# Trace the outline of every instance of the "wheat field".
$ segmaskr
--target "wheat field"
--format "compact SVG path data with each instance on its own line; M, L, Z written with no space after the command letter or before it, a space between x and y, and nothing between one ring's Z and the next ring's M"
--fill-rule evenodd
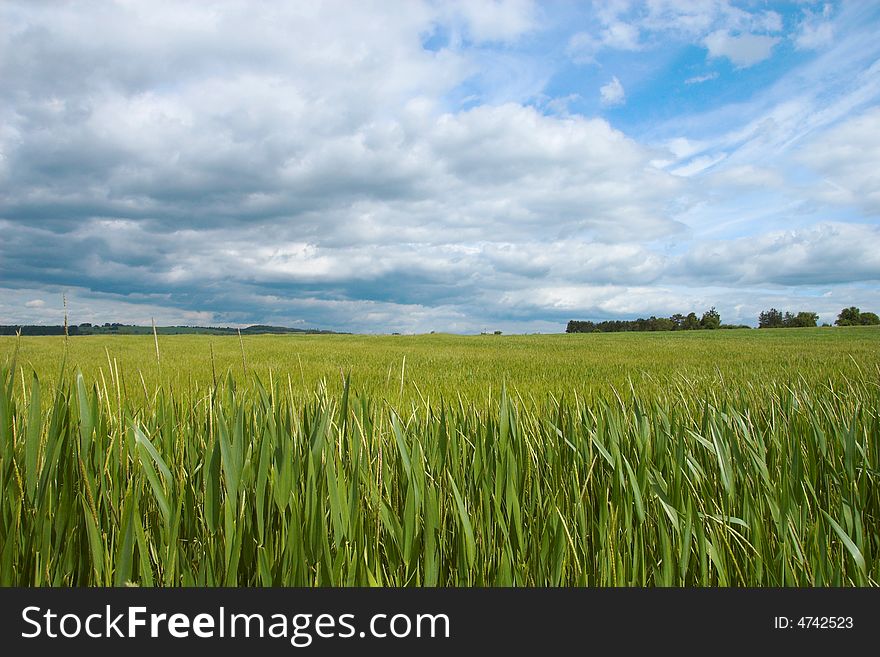
M880 579L880 329L846 328L619 334L500 336L158 336L0 338L0 584L30 586L796 586L875 586Z

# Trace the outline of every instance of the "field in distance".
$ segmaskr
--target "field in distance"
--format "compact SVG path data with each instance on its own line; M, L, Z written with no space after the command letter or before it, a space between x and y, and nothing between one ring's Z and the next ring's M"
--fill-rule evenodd
M597 334L501 335L464 336L443 334L408 336L329 335L245 336L159 336L159 360L152 335L78 336L65 341L60 337L0 337L0 363L18 349L18 364L34 369L43 383L53 383L64 360L68 371L80 370L89 382L108 376L110 360L118 370L129 393L154 388L159 381L178 390L207 386L230 372L236 377L255 374L267 383L270 371L290 384L296 394L311 395L322 380L331 391L341 391L343 376L350 373L354 389L392 402L419 397L419 393L481 403L494 389L496 397L502 382L525 397L616 391L625 395L631 384L650 393L676 384L719 391L719 386L758 385L785 382L802 376L806 381L843 380L874 369L880 364L880 328L842 328Z
M0 337L0 584L9 585L623 585L876 585L880 578L880 329L854 328L514 336L384 336L326 335L250 336L159 336L158 359L153 336Z

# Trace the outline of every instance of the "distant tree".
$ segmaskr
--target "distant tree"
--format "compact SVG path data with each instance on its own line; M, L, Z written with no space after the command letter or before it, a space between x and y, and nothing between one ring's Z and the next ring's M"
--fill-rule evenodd
M699 320L694 312L690 312L685 318L682 325L682 330L695 330L700 328L700 324Z
M770 310L761 312L759 315L759 328L780 328L784 326L784 318L782 313L775 308L771 308Z
M843 309L839 314L835 324L839 326L852 326L861 324L861 317L860 308L853 306Z
M59 325L4 325L0 327L0 335L6 335L11 336L15 335L20 331L21 335L26 336L64 335L64 327Z
M880 318L876 313L870 312L861 312L860 315L860 324L865 325L880 325Z
M816 327L819 315L813 312L805 311L800 311L793 319L791 325L793 327Z
M673 323L673 330L681 330L683 327L685 319L685 316L680 313L676 313L671 316L670 319Z
M566 330L567 333L585 333L597 331L595 323L588 321L571 320L568 323Z
M721 323L720 316L713 305L713 307L704 313L700 321L700 327L704 329L718 329Z

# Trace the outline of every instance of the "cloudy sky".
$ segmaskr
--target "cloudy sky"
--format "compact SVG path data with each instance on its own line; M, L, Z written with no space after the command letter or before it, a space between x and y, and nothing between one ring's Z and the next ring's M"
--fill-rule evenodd
M846 305L880 312L880 4L873 2L560 2L498 1L307 2L197 1L40 2L4 0L0 6L0 323L61 323L65 293L72 321L243 325L259 323L365 332L561 331L569 319L633 318L718 307L723 321L754 324L761 309L815 310L828 322Z

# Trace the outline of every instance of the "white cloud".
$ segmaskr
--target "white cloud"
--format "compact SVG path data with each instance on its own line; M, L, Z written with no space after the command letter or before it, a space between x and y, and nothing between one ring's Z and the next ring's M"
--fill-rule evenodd
M710 73L702 75L690 77L685 80L685 84L689 85L693 84L697 84L713 80L719 78L719 73L716 71Z
M875 248L880 241L880 229L873 226L839 223L824 223L806 229L777 231L726 241L717 241L698 244L682 261L682 271L701 280L715 280L733 283L795 285L815 285L880 280L880 249Z
M45 301L41 299L33 299L25 302L24 306L27 308L43 308L45 305Z
M600 41L588 32L579 32L569 37L566 47L566 53L575 63L582 64L591 63L595 61L595 56L601 45Z
M834 29L831 17L833 7L829 4L825 4L821 13L812 11L808 9L804 9L804 17L795 36L795 46L801 50L817 50L830 45L834 39Z
M711 184L742 189L750 188L763 190L772 189L781 189L785 182L784 177L779 170L748 164L726 168L711 174Z
M711 57L726 56L738 66L749 66L769 57L771 48L781 38L767 35L782 33L784 26L783 17L776 11L743 8L727 0L710 0L684 3L676 0L651 0L647 3L617 2L600 3L594 10L593 24L569 37L566 52L575 63L594 63L603 50L632 51L668 47L669 43L699 43L709 48ZM705 80L697 78L694 82Z
M693 158L684 164L672 169L671 172L678 176L689 177L693 176L709 169L721 162L727 157L727 153L717 153L710 155L704 155Z
M602 32L601 41L604 47L621 50L627 50L631 51L640 49L639 36L639 29L636 25L622 21L615 20L605 27Z
M755 15L752 25L752 29L770 32L779 32L783 30L783 22L782 17L778 12L772 11L765 11Z
M71 325L77 325L84 322L96 323L115 322L149 325L154 318L159 325L218 325L217 317L213 313L175 308L159 295L149 296L138 295L100 294L81 287L72 287L43 289L0 287L0 316L6 316L10 309L15 308L15 316L8 319L17 324L52 324L59 325L64 322L65 310L62 303L62 293L66 297L68 318ZM56 295L57 304L32 305L23 299L48 292Z
M547 99L544 106L552 113L565 116L570 115L570 106L575 102L583 100L582 96L579 94L569 94L569 95Z
M606 24L597 34L587 31L582 31L574 34L569 38L566 48L567 55L574 61L581 64L594 62L597 54L604 49L608 49L624 51L636 51L641 49L639 28L636 24L614 19Z
M647 14L642 23L649 29L655 31L673 32L689 37L696 37L704 33L719 20L719 13L723 5L712 2L697 2L683 3L672 0L655 0L647 4Z
M344 3L283 5L254 9L238 2L184 5L160 1L117 5L96 13L83 4L4 3L0 11L0 276L0 315L59 324L61 290L70 289L72 321L160 321L164 323L273 323L355 330L471 330L562 325L569 314L663 314L727 303L730 314L763 301L756 286L769 284L780 299L796 297L806 285L847 286L874 274L875 260L863 251L877 236L832 220L858 209L876 218L879 123L870 112L821 136L820 131L876 101L880 79L874 35L839 40L746 101L641 127L638 140L604 120L575 113L599 99L607 108L628 101L618 76L638 85L641 68L627 68L628 52L716 39L714 53L744 67L772 51L780 16L718 2L602 3L589 24L558 28L549 5L468 2ZM582 32L569 40L583 56L618 50L614 64L581 71L580 88L602 88L596 98L546 97L559 62L534 52L549 42L565 44L573 28ZM822 209L829 227L813 227L808 205ZM800 166L794 172L789 152L805 139ZM822 256L823 239L846 266ZM694 85L718 76L709 72L685 81ZM864 266L844 262L847 248ZM697 98L701 89L678 89Z
M766 166L771 159L775 166L791 166L792 162L784 163L789 154L806 140L815 139L824 130L865 107L875 104L880 96L880 44L869 27L851 32L827 49L743 102L725 104L712 110L675 117L653 127L657 134L669 137L686 134L701 141L700 155L706 157L705 162L711 162L715 154L726 153L729 166L754 165ZM847 24L865 25L866 16L856 11L838 18ZM815 196L815 188L791 189L792 194ZM852 197L840 198L840 203L852 203ZM827 191L834 190L833 184L825 184ZM854 5L855 10L864 9L864 5Z
M625 103L625 91L622 84L615 75L611 81L600 88L600 94L602 105L609 107L619 105Z
M815 50L826 46L833 42L833 28L831 24L826 22L815 24L803 24L801 30L795 40L796 48L803 50Z
M619 241L668 237L682 228L667 213L683 182L651 165L653 152L611 127L607 121L576 116L553 117L515 103L441 113L428 97L416 95L394 114L374 117L366 111L350 124L335 114L321 115L324 104L316 89L290 84L283 77L244 75L229 80L193 79L168 92L126 93L122 90L95 94L82 122L44 123L47 135L30 134L12 152L21 175L46 158L45 146L54 141L58 168L66 159L72 177L57 176L45 187L35 171L30 185L5 189L7 206L48 208L49 218L29 223L0 218L0 275L82 290L77 299L90 295L113 300L117 322L153 315L180 322L184 308L196 304L204 322L244 323L256 314L265 322L361 330L386 328L466 330L482 328L474 317L500 316L499 294L535 278L651 282L663 264L651 251ZM314 304L294 307L268 300L267 289ZM89 321L111 311L79 309L76 321ZM516 321L531 326L544 321L536 316ZM323 302L350 301L348 308ZM76 222L54 218L74 214ZM113 293L126 289L129 301ZM55 319L49 308L41 317Z
M582 284L578 285L533 286L505 293L500 300L500 305L516 308L533 308L583 314L589 316L602 315L609 316L632 315L637 313L652 314L662 313L669 307L679 307L687 303L673 291L657 287Z
M880 122L880 108L874 108L847 120L802 147L798 158L815 170L823 177L827 187L812 191L813 195L823 200L857 206L869 216L880 217Z
M705 149L708 144L697 140L689 139L685 137L677 137L667 141L664 145L675 157L680 159L688 157Z
M752 66L770 57L774 46L780 41L780 37L747 33L735 35L726 30L718 30L706 36L703 41L710 58L727 57L737 68L744 68Z
M459 0L449 3L450 10L464 19L467 31L470 37L479 42L506 41L514 40L534 29L537 23L538 13L533 0Z

